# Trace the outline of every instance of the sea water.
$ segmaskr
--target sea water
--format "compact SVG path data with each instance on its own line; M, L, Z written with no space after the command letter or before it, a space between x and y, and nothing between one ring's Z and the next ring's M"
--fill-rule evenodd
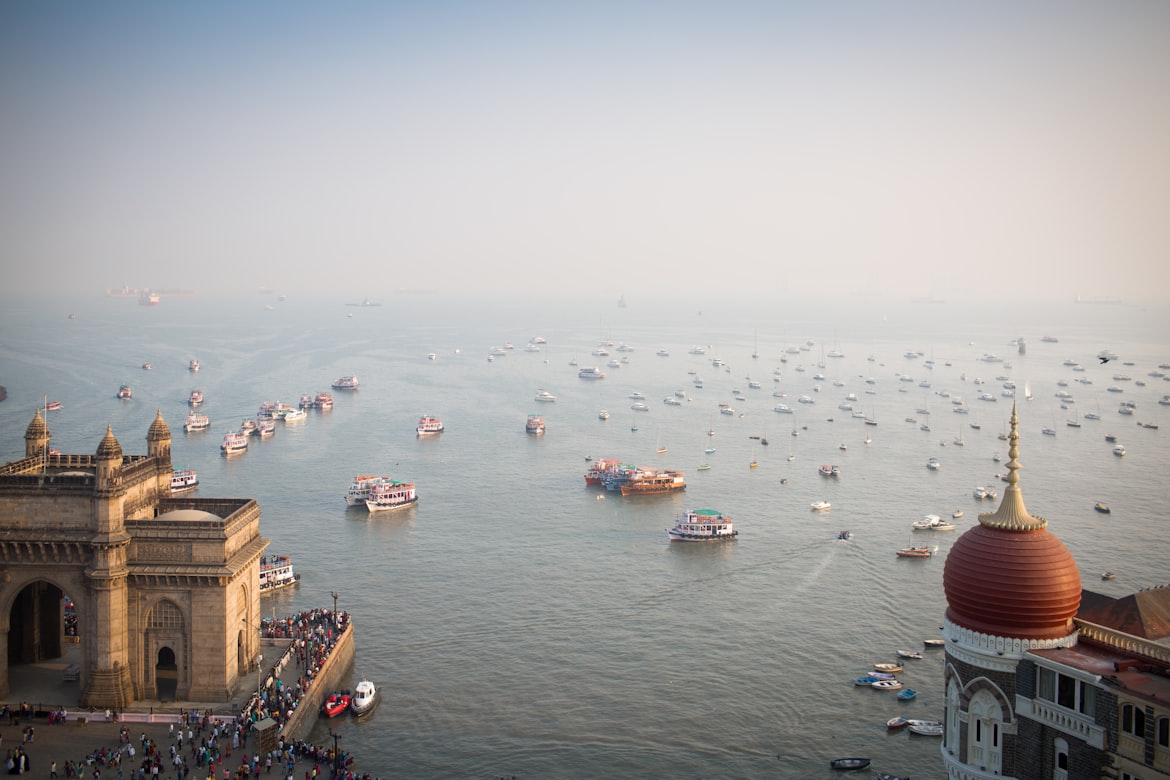
M22 457L24 428L47 396L64 407L47 415L55 447L65 452L94 453L108 423L127 453L141 453L157 408L172 428L174 465L199 471L198 497L256 497L270 553L291 555L302 582L261 602L266 615L337 604L354 617L357 651L353 674L377 682L382 702L371 718L320 723L310 739L327 745L333 727L361 770L388 777L827 777L829 758L870 756L876 769L922 777L942 775L938 740L885 730L888 717L942 718L942 651L927 650L900 675L917 699L853 686L852 679L939 634L945 603L941 580L948 548L995 503L973 499L976 484L1003 489L1011 404L1000 376L1016 383L1023 499L1074 553L1085 587L1116 596L1169 581L1164 526L1169 434L1137 423L1170 424L1169 381L1148 375L1170 359L1166 311L1107 305L872 304L861 300L684 306L577 300L516 306L404 294L370 307L258 296L167 298L156 308L105 298L63 303L59 312L12 301L1 315L0 380L10 395L0 407L0 447L5 461ZM291 403L349 373L360 377L360 390L333 392L336 404L230 458L220 455L220 439L267 400ZM683 469L688 489L672 495L626 498L583 483L588 457ZM373 515L342 500L353 475L378 473L417 483L420 502L408 511ZM735 517L738 541L712 545L668 542L665 531L685 508L714 508ZM181 430L191 389L202 389L212 429L187 435ZM929 513L947 517L962 509L955 532L911 533L910 523ZM415 423L425 413L443 418L446 433L418 439ZM938 549L931 559L898 559L894 551L913 543ZM524 434L530 412L546 417L545 436ZM608 374L603 381L580 380L577 368L595 364ZM590 354L603 340L633 348L601 357ZM848 392L872 425L838 408ZM1114 457L1106 433L1115 434L1129 454ZM644 393L649 412L631 410L633 391ZM819 475L821 463L840 466L839 480ZM489 362L489 351L510 341L515 348ZM533 401L539 388L558 396L554 404ZM1136 402L1134 416L1118 415L1121 400ZM121 383L132 385L132 400L114 398ZM677 407L662 401L681 389L687 398ZM536 353L523 349L537 335L547 340ZM809 510L821 498L833 504L827 513ZM1117 362L1098 363L1102 349L1118 354ZM1061 388L1076 402L1061 409Z

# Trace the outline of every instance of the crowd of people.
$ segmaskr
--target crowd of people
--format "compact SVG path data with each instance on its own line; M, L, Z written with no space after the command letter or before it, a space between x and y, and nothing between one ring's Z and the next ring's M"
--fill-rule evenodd
M292 640L286 658L297 669L296 681L287 683L273 675L236 717L216 716L209 711L181 711L177 722L170 723L165 741L152 738L145 732L135 741L128 725L120 725L118 745L97 747L76 761L42 763L35 771L46 772L50 780L58 777L79 780L113 778L135 780L157 780L164 778L179 780L257 780L262 775L297 780L300 770L306 780L376 780L373 774L354 771L354 758L344 751L278 736L274 749L261 752L256 724L270 718L280 733L292 717L339 640L351 627L348 613L319 608L277 620L265 619L261 628L262 637ZM38 714L27 702L15 710L4 704L0 716L13 724L25 723L23 743L8 751L8 773L21 774L28 770L35 729L31 723ZM52 726L68 723L70 718L63 708L56 708L47 722ZM105 720L116 723L118 715L107 710Z

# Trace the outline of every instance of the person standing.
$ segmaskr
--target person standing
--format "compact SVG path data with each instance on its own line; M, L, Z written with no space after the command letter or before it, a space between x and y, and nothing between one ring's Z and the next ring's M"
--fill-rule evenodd
M57 778L57 765L55 760L50 763L50 769L49 776L51 780Z

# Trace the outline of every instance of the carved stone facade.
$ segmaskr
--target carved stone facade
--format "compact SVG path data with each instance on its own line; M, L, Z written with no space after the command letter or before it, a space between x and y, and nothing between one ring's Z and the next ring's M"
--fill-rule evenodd
M227 702L235 693L258 653L259 561L269 542L259 534L260 509L254 499L171 499L171 434L160 412L147 431L147 455L125 455L109 427L94 456L50 454L50 431L38 411L25 434L26 458L0 466L0 633L9 651L0 655L0 697L8 696L10 665L60 657L66 641L64 620L67 598L75 608L81 649L79 705L122 710L137 699L169 698L194 702Z

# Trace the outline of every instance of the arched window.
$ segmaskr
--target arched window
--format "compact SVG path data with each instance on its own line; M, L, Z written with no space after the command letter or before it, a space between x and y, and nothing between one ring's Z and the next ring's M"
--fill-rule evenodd
M172 601L162 600L151 611L146 626L151 629L181 629L185 626L181 610Z
M1122 708L1122 719L1121 730L1126 733L1142 739L1145 737L1145 710L1132 704L1125 704Z
M968 707L968 763L975 765L994 773L999 773L1002 765L1002 749L1000 736L1002 724L1002 712L998 702L991 692L979 689L971 698Z
M1068 780L1069 758L1069 751L1068 742L1062 738L1056 738L1053 744L1054 754L1053 767L1054 765L1053 780Z
M1170 717L1161 717L1157 719L1156 737L1158 746L1165 748L1170 748Z
M949 753L956 755L960 748L960 728L959 724L960 694L958 684L954 679L949 679L947 686L946 705L944 715L946 721L944 737L944 744Z

